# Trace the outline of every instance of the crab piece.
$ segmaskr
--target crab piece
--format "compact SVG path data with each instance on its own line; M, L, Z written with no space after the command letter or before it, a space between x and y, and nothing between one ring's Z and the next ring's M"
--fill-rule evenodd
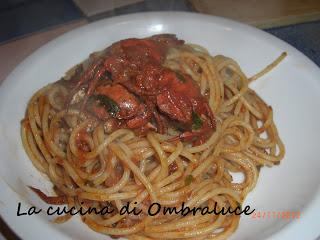
M158 34L160 35L155 35L151 37L142 39L133 38L124 40L120 42L122 48L126 49L131 48L130 51L126 51L129 55L126 56L129 58L134 57L135 61L137 56L141 56L145 62L156 61L154 62L161 63L164 59L168 48L184 44L184 40L178 40L175 35L171 34Z
M179 140L189 142L193 142L194 147L195 146L203 144L208 138L212 132L213 130L212 126L208 125L208 122L204 122L201 128L201 129L198 130L186 131L179 135L170 139L170 141L175 141Z
M156 35L150 38L139 39L135 38L126 39L112 45L109 51L110 55L105 59L104 66L107 71L113 76L114 81L119 83L128 82L132 79L135 79L139 74L141 77L141 74L145 76L144 71L148 71L158 70L165 58L168 48L183 44L183 41L177 39L174 35L166 34Z
M186 141L191 141L195 144L200 144L205 141L215 127L214 117L206 99L202 96L198 85L189 75L173 71L162 65L169 48L181 45L185 42L177 39L173 34L162 34L142 39L131 38L114 43L95 59L87 69L81 74L77 74L73 80L72 91L81 89L85 91L82 106L86 105L88 99L93 98L97 104L89 105L92 107L91 111L100 119L108 122L111 130L115 127L124 127L145 133L151 129L164 134L167 130L167 122L174 122L185 131L176 138Z
M107 97L116 103L118 107L118 110L116 110L116 115L114 116L118 119L129 119L136 115L140 108L140 104L138 100L134 95L130 93L122 86L118 84L114 85L99 86L96 90L94 95L102 95Z
M185 44L184 43L184 40L180 40L173 34L159 34L149 37L153 40L167 47L174 47Z
M162 82L164 89L156 98L156 103L159 110L170 118L180 123L180 125L187 131L178 136L182 140L189 141L196 138L207 138L202 136L206 136L213 131L215 124L214 116L205 98L201 95L199 87L190 76L182 73L167 72L163 77Z
M85 104L88 97L93 94L94 91L97 86L100 79L106 76L111 80L112 80L116 83L120 83L129 81L137 75L142 67L147 64L152 62L158 65L162 63L169 47L171 47L183 44L183 40L178 40L175 35L169 34L162 34L160 35L156 35L149 38L140 39L132 38L120 41L113 44L108 49L104 50L105 56L97 57L85 71L79 76L77 76L76 83L74 87L70 98L67 102L67 105L69 105L74 95L78 92L80 88L88 82L87 91L83 105Z
M144 104L139 101L136 97L125 88L119 84L112 85L100 86L95 90L93 97L100 102L100 106L94 105L93 111L98 118L103 119L107 119L112 117L116 119L121 120L122 124L131 129L135 129L141 127L145 125L150 121L151 115Z

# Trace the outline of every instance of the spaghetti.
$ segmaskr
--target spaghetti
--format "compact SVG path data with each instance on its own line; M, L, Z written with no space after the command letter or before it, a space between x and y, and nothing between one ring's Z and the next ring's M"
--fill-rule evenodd
M161 213L156 216L150 216L147 212L149 206L155 202L168 207L180 206L201 207L235 208L241 205L249 192L255 187L261 166L271 166L279 164L285 153L284 145L278 135L271 108L249 87L249 83L255 80L272 69L286 56L285 52L272 64L251 78L247 78L235 61L224 56L211 56L207 50L200 46L192 44L185 44L171 35L160 35L149 38L125 40L102 51L90 55L89 59L70 70L63 79L41 89L33 95L28 105L25 117L21 125L23 145L34 166L50 178L57 196L49 197L37 189L32 189L49 204L66 204L70 207L86 209L93 207L99 210L105 207L111 207L116 210L111 214L102 215L92 213L81 216L83 222L95 231L117 237L121 236L132 239L227 239L237 228L240 216L234 214L220 215L165 215ZM201 110L190 104L192 111L186 112L189 102L183 102L184 110L177 104L173 106L159 98L149 104L150 96L166 94L171 91L168 86L176 86L169 99L178 97L181 84L188 84L189 92L195 88L201 95L192 98L198 105L209 106L209 110ZM169 76L170 82L160 91L152 93L159 86L153 84L149 72L141 67L154 62L152 72L161 71L156 81ZM149 90L145 84L138 90L126 80L121 80L124 71L138 82L141 71L148 72ZM137 55L132 59L141 59L135 72L122 66L122 76L118 67L119 55L130 67L129 55L133 52ZM120 209L129 202L142 212L138 215L120 214ZM54 220L60 223L69 219L72 215L65 215ZM235 173L244 175L243 181L236 182L233 177ZM132 52L124 52L122 46L127 46ZM101 71L102 64L108 71ZM184 113L178 118L178 110ZM109 92L109 87L117 85ZM161 69L157 67L156 63L160 63ZM128 104L131 108L125 109Z

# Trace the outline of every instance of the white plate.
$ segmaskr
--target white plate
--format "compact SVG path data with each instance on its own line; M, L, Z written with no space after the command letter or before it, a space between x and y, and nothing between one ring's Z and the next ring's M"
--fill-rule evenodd
M35 52L16 68L1 86L0 93L0 156L1 160L0 175L0 214L21 238L26 239L98 239L107 239L103 235L93 232L76 217L66 224L58 225L50 223L48 216L44 214L16 217L18 202L22 202L22 209L25 210L30 204L45 207L25 186L34 185L50 191L48 180L37 172L23 150L20 138L20 121L23 117L27 102L33 93L43 86L60 78L66 70L86 58L89 53L103 48L115 41L130 37L143 37L159 33L176 33L178 37L205 47L213 54L221 54L234 58L240 65L247 75L252 75L274 60L283 51L288 51L288 57L275 69L251 86L274 108L274 118L287 150L285 158L279 166L262 169L257 186L247 199L245 203L259 211L272 213L271 218L261 219L254 219L250 216L242 216L239 228L231 239L315 239L320 233L320 222L318 218L320 211L320 193L319 189L320 179L319 135L320 131L320 71L315 64L298 51L284 42L260 30L235 22L221 18L197 14L172 12L155 12L151 13L135 14L107 19L76 29L50 42ZM274 218L272 212L301 211L301 218L288 220Z

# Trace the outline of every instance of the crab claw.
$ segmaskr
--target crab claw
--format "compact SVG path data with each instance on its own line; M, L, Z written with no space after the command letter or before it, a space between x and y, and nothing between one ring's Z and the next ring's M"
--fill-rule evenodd
M205 128L198 131L187 131L168 140L171 141L179 141L177 140L188 142L193 142L194 147L195 146L203 144L206 140L207 139L206 135L207 135L206 133L208 129L206 128Z
M194 125L192 126L192 130L188 130L168 140L171 141L175 141L179 140L187 142L192 142L194 147L195 146L200 145L204 143L209 138L213 131L215 127L216 126L212 124L213 121L215 125L215 120L205 118L205 120L199 118L197 114L195 114L193 121L194 121Z

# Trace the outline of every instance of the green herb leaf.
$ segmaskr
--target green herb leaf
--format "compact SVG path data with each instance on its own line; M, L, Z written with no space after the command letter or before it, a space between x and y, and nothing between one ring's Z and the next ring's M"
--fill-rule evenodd
M120 110L119 106L117 105L115 101L114 101L110 98L104 95L100 95L100 94L98 95L93 95L90 97L93 101L94 100L98 101L101 105L105 107L105 109L109 112L112 117L116 117L116 115Z
M191 184L194 180L194 177L191 175L187 175L185 179L185 186L187 186Z
M203 122L199 115L195 112L193 110L192 115L192 120L193 122L192 129L198 130L199 129L202 127Z
M186 83L186 79L185 78L181 73L177 72L175 72L176 75L180 82Z

